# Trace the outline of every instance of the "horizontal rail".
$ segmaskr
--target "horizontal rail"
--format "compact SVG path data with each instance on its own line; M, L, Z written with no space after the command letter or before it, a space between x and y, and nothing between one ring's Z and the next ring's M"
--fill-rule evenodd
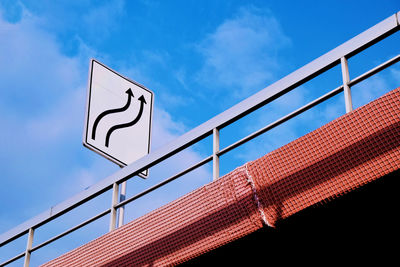
M209 156L204 159L193 165L181 172L144 191L114 206L115 209L119 208L137 199L146 194L151 192L164 185L182 176L203 165L211 161L213 156ZM111 208L104 211L77 225L69 229L58 235L43 242L30 249L30 253L57 240L68 234L77 230L98 219L106 215L111 212ZM26 254L23 251L22 253L7 261L0 265L1 267L21 258Z
M320 97L312 101L292 112L251 134L215 153L219 156L223 155L245 143L274 128L296 116L327 100L343 91L343 84ZM190 172L213 160L213 156L211 155L196 163L184 170L168 178L154 186L147 189L115 205L114 208L117 209L137 199ZM111 208L104 211L81 223L46 241L45 241L29 250L32 252L57 240L70 233L75 231L96 220L106 215L111 212ZM364 73L349 82L349 85L355 85L377 73L400 61L400 54L391 59ZM0 265L1 267L21 258L24 256L24 252L23 252L13 258L1 264Z
M114 208L119 208L139 198L144 195L145 195L170 182L182 176L199 167L209 162L213 159L212 155L193 165L181 172L172 176L157 184L156 185L149 188L136 195L129 198L121 202L114 206Z
M106 215L112 211L109 209L108 209L104 211L77 225L52 238L48 239L48 240L41 243L34 247L30 250L32 252L38 249L55 241L70 233L75 231L96 220Z
M97 189L95 193L91 194L87 189L75 195L76 200L72 203L69 202L70 199L63 202L57 205L52 207L46 211L26 221L15 228L12 229L1 236L0 237L0 247L7 243L12 241L28 232L30 228L37 228L42 225L64 214L78 206L98 196L112 188L112 185L105 185L104 180L99 182L93 186ZM2 239L2 236L12 232L16 232L16 234L6 239ZM19 229L20 227L20 231L16 231Z
M343 56L348 58L358 53L382 39L399 30L399 24L396 13L386 19L334 49L267 87L257 93L211 119L178 138L173 142L156 151L149 154L99 182L71 198L55 206L43 213L8 231L0 236L0 246L11 241L28 232L29 228L36 228L45 223L67 212L77 206L93 198L110 189L114 183L121 183L186 148L211 134L214 128L220 129L243 117L253 111L270 102L338 64Z
M219 156L223 155L228 152L251 140L268 131L274 128L296 116L306 111L319 104L343 91L343 85L342 85L322 96L314 100L294 111L277 120L253 133L247 136L228 146L216 153ZM349 86L353 86L361 82L379 72L400 61L400 55L398 55L372 69L362 74L349 82Z
M253 133L234 143L217 152L218 155L222 155L253 139L266 132L274 128L296 116L302 113L319 104L343 91L343 86L340 86L335 89L320 97L314 100L294 111L277 120L266 126Z
M390 59L376 67L364 73L350 81L349 81L348 85L351 86L355 85L361 82L379 72L400 61L400 55L398 55Z
M4 266L13 262L25 256L25 251L8 260L0 264L0 267Z

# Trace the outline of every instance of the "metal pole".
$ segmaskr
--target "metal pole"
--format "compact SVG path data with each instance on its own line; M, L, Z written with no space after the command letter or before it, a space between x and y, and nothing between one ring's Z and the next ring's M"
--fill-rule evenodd
M109 231L111 231L115 229L116 223L117 209L116 211L115 205L117 205L118 199L118 189L119 187L117 183L114 183L113 185L112 198L111 208L110 219Z
M24 267L29 267L31 253L32 243L33 245L34 229L32 228L30 228L28 233L28 237L27 244L25 252Z
M124 224L124 220L125 206L121 206L119 209L118 226L119 227L120 227ZM126 194L127 182L125 181L121 184L120 201L120 202L124 201L126 198Z
M344 56L343 58L342 56L341 61L342 77L344 90L345 104L346 109L346 113L348 113L352 111L353 109L352 104L351 89L349 85L350 80L348 64L347 60Z
M219 157L217 154L218 151L219 153L219 130L216 128L214 128L213 131L213 181L217 180L219 177Z

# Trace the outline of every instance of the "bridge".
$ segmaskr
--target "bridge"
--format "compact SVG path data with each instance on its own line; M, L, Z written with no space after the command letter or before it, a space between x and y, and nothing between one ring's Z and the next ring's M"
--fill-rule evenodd
M385 181L385 190L390 190L397 183L400 165L400 87L365 105L353 110L351 87L398 62L400 54L353 79L349 75L348 59L400 30L400 12L393 15L341 45L187 133L168 145L142 158L70 199L55 206L0 236L0 245L3 246L22 236L27 235L26 250L2 263L2 267L23 257L25 266L29 266L30 255L41 248L106 215L110 215L109 233L71 251L42 266L107 266L174 265L185 263L206 262L212 260L212 253L228 254L246 244L248 250L257 238L277 235L269 229L278 229L288 221L295 224L298 215L304 216L315 206L321 207L332 205L354 193L373 190L382 186L380 182ZM255 160L238 167L233 171L221 177L219 173L219 157L342 92L344 98L346 114L311 132ZM307 104L230 145L220 149L219 131L263 106L268 104L337 65L341 66L342 74L341 85ZM174 201L124 225L117 225L117 213L118 209L209 162L213 163L213 181ZM125 181L209 136L213 136L213 153L199 162L132 197L118 202L119 186ZM105 192L112 191L112 203L110 208L42 243L33 246L35 230ZM366 224L372 227L377 218L366 210L365 216L370 219ZM314 224L303 221L301 225ZM365 201L372 195L366 194Z

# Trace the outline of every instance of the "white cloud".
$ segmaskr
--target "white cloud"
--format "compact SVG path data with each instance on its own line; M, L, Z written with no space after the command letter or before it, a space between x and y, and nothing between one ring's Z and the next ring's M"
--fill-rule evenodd
M186 79L187 81L187 79L186 75L187 76L186 72L184 68L181 68L175 71L175 77L179 83L184 87L182 88L188 89L187 83Z
M38 19L25 12L25 14L20 22L13 24L8 23L0 18L0 39L3 40L0 44L0 71L2 78L0 84L0 88L1 104L11 109L15 112L25 111L28 117L41 112L53 104L68 93L71 88L76 88L80 82L82 78L79 59L75 58L69 58L60 54L57 43L52 36L37 27Z
M397 65L395 65L382 72L371 77L357 85L352 88L352 93L353 107L356 108L366 104L371 101L377 98L394 89L399 87L400 81L399 77L400 71Z
M245 162L256 159L271 151L300 137L345 114L345 106L343 92L333 98L317 106L294 118L275 129L255 139L245 146L245 153L237 153L235 157ZM314 99L310 93L311 89L304 85L268 104L263 112L255 117L253 123L250 123L248 127L243 127L244 131L248 134L265 126L276 118L283 116ZM388 69L369 78L351 88L352 100L354 109L358 108L380 97L399 86L398 67L393 66Z
M392 68L390 69L391 73L391 75L398 86L400 86L400 68L398 67L396 68Z
M115 26L117 22L119 17L121 17L125 10L124 7L125 4L123 0L114 0L107 2L103 5L98 6L89 8L88 11L82 18L83 23L87 29L86 28L86 33L92 37L92 40L102 40L103 38L108 36Z
M264 87L266 83L275 79L275 74L280 68L282 62L278 52L289 44L290 40L283 32L278 22L270 12L262 12L254 8L242 8L235 18L227 20L218 27L215 32L211 34L201 42L198 48L200 52L204 57L205 61L204 65L199 75L199 80L205 81L209 84L219 85L229 92L237 96L242 96L250 91L258 90Z
M0 17L0 39L5 41L0 42L0 109L5 115L1 117L2 129L0 138L7 141L8 156L2 156L3 185L0 190L1 202L9 202L18 203L15 208L19 214L10 214L8 210L1 210L1 216L13 221L17 224L82 190L91 184L104 178L118 169L106 160L82 147L81 143L86 92L88 57L96 52L81 40L78 54L72 58L64 55L60 49L61 44L54 35L43 29L41 20L25 10L21 20L15 23L8 23ZM155 107L153 131L153 147L157 148L173 140L186 130L183 124L174 120L169 113L159 107ZM167 171L154 171L160 178L201 158L195 151L188 149L180 156L171 161ZM18 191L24 192L25 200L12 193L19 186ZM24 168L18 168L22 163ZM146 183L147 187L152 181Z
M48 114L43 115L45 116L36 117L26 121L26 133L30 135L32 139L40 140L40 143L45 142L52 144L61 140L67 139L72 135L76 136L82 131L83 125L83 118L86 94L86 88L80 87L67 94L55 107L52 107Z
M170 114L163 110L159 108L155 108L154 113L154 122L152 130L152 136L153 140L152 145L153 148L158 148L170 142L185 132L186 128L182 123L173 120Z

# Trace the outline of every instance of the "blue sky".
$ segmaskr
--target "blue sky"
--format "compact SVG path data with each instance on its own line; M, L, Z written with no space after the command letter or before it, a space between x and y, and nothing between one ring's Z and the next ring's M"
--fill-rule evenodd
M325 1L146 1L90 1L22 1L0 0L0 122L2 126L0 133L2 152L0 156L0 233L4 232L101 180L119 169L112 163L82 146L82 136L89 62L89 58L95 58L126 76L146 86L155 93L155 99L152 147L153 151L202 123L400 10L400 4L397 0L373 1ZM221 174L225 173L282 145L320 126L344 113L342 94L315 109L221 158ZM221 146L223 147L330 90L341 84L340 68L336 67L255 113L245 121L240 121L221 131ZM209 164L194 173L135 203L127 211L127 221L131 220L204 184L211 181L211 170ZM152 170L149 179L134 178L128 184L129 195L148 187L211 154L211 143L209 138L199 145L189 148ZM400 68L398 64L353 88L355 108L400 85ZM349 60L350 74L353 78L399 53L399 33ZM81 243L74 242L76 236L49 246L31 256L34 266L106 232L108 217L80 235ZM38 231L35 243L46 240L46 236L79 222L78 218L109 208L110 197L107 195L73 213L62 222ZM18 240L0 252L0 262L24 249L25 240Z

